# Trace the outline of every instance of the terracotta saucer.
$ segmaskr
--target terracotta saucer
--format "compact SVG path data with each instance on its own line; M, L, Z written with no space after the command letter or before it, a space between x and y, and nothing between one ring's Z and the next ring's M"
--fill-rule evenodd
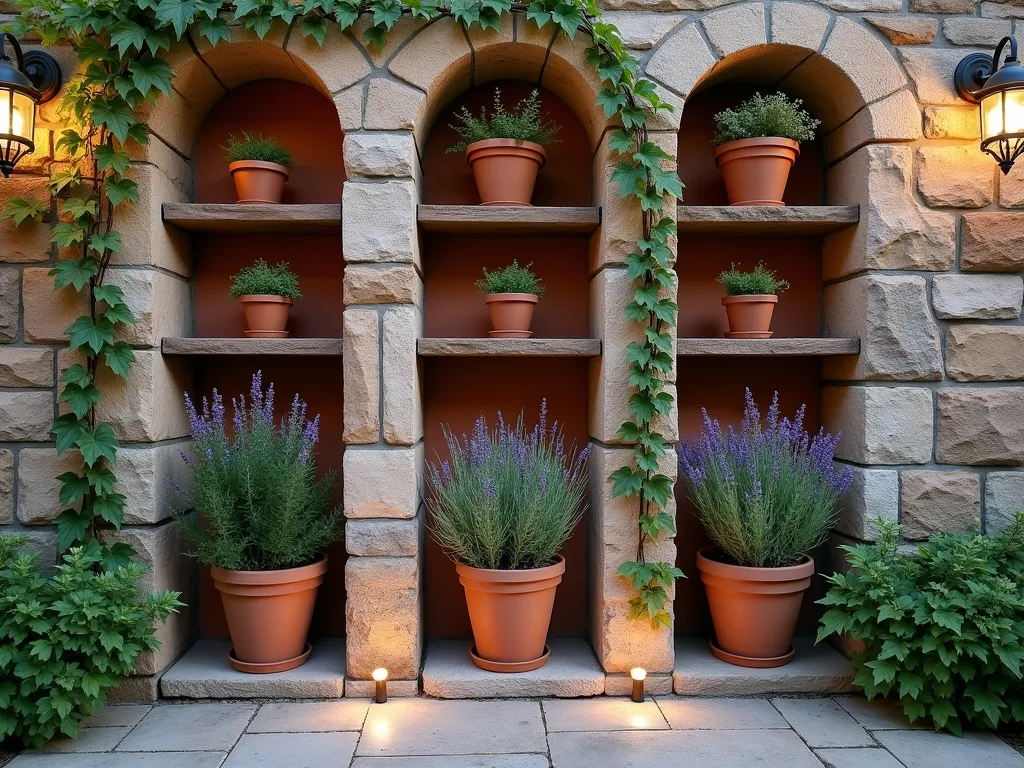
M527 338L532 337L533 333L532 331L492 331L494 330L488 332L491 338Z
M289 331L270 331L246 330L244 333L246 337L253 338L285 338L289 336Z
M493 202L482 203L479 205L490 207L500 206L511 207L533 207L532 203L526 203L510 201L491 201Z
M233 646L227 653L229 662L234 669L241 672L256 674L266 674L287 671L299 667L309 659L312 650L311 645L307 642L304 652L300 655L291 659L269 663L255 663L239 661L234 655Z
M481 658L476 653L474 644L470 650L471 659L476 666L487 671L502 673L514 673L525 672L537 669L543 666L548 660L550 656L550 648L546 644L542 656L536 659L523 662L513 662L509 663L492 661Z
M750 332L726 332L725 334L726 338L735 339L765 339L769 338L773 335L773 331L752 331Z
M709 647L713 655L721 660L734 665L749 668L773 668L782 666L790 662L794 656L795 649L791 646L788 652L781 656L764 658L748 657L724 651L715 644L714 640L709 640Z

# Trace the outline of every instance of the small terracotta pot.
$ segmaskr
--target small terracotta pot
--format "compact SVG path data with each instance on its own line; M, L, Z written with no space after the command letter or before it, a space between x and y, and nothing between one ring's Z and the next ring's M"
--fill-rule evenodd
M456 563L456 570L464 587L475 644L471 654L473 662L480 668L498 672L521 672L539 668L547 661L549 654L546 641L557 587L565 570L564 558L560 555L553 565L527 570L497 570L476 568L460 563Z
M289 335L285 329L288 321L290 308L293 304L292 299L284 296L260 294L262 295L245 295L239 296L238 300L242 305L247 327L245 333L246 337L267 338L283 338Z
M809 588L815 569L813 558L806 556L798 565L775 568L760 568L739 566L720 561L720 550L713 547L700 550L697 555L697 563L706 591L717 641L711 644L712 653L718 658L738 666L764 668L781 666L789 662L793 655L792 643L804 592Z
M466 158L473 171L482 205L530 206L538 171L546 163L546 152L541 144L510 139L488 139L469 144L466 149Z
M289 171L287 167L276 163L253 160L243 160L230 163L229 168L235 184L238 203L249 204L254 203L281 204L285 183L289 177Z
M314 609L317 592L327 570L327 556L321 554L317 560L307 566L271 571L234 571L212 566L211 573L215 586L220 592L232 645L229 660L232 666L240 671L261 673L285 671L301 665L309 656L307 637Z
M791 168L799 154L799 143L793 140L775 137L762 137L729 141L715 148L715 161L722 174L730 205L750 205L781 206L785 205L782 200Z
M770 327L774 309L778 301L778 295L768 294L764 295L739 295L722 297L721 302L726 310L730 331L724 335L728 338L770 338L773 334Z
M488 307L493 330L489 332L490 337L503 338L527 338L533 335L530 329L533 311L539 299L535 294L519 293L499 293L485 295L485 302Z

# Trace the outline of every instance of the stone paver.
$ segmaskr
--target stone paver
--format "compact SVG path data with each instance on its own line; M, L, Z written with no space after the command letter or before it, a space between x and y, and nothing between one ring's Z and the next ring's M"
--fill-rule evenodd
M8 764L8 768L220 768L227 754L223 752L170 752L168 753L99 753L77 754L25 754L18 757Z
M362 728L370 703L364 700L345 700L343 701L286 703L268 703L263 705L247 729L247 733L296 733L350 731L358 731Z
M431 757L357 757L352 764L352 768L548 768L549 762L546 755L536 754L518 754L514 755L474 755Z
M850 747L871 746L875 743L861 725L844 709L830 699L774 699L773 703L799 735L812 747Z
M65 738L55 739L44 746L38 751L48 753L106 752L115 748L132 729L128 727L95 727L82 729L78 737L74 739Z
M227 703L197 703L185 705L171 705L155 707L132 731L119 745L118 751L141 751L154 752L194 750L199 751L230 751L248 724L256 710L254 705Z
M119 726L132 727L138 724L142 719L153 708L148 705L110 705L101 708L83 722L82 726L86 728L95 727Z
M358 740L358 734L349 732L337 733L297 733L247 734L242 737L222 768L335 768L346 765L350 762Z
M877 699L870 701L860 697L838 697L833 699L865 728L871 731L880 730L898 730L931 729L930 725L920 719L915 723L911 723L898 704L887 700Z
M880 731L875 734L879 742L890 751L908 768L964 768L968 766L983 766L987 768L1024 768L1024 757L993 735L985 733L969 733L961 739L950 734L920 731Z
M761 699L697 698L663 698L658 700L659 705L671 728L679 730L711 729L716 730L741 729L788 729L790 726L769 701Z
M848 748L846 749L826 749L816 750L815 754L830 768L903 768L902 764L884 749L876 748Z
M545 721L548 732L567 731L601 731L665 729L670 728L658 705L652 699L639 704L625 698L593 698L589 699L555 700L543 702Z

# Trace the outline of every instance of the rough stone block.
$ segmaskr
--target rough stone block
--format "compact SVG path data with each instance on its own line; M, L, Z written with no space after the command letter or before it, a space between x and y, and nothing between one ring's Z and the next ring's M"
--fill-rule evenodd
M988 271L1013 272L1024 270L1024 213L966 213L962 222L960 267L966 271Z
M0 262L15 263L45 262L50 258L52 249L50 240L51 228L50 223L26 221L19 226L15 226L12 220L3 217L0 221ZM5 199L24 196L18 194L16 189L9 192L5 188ZM5 180L5 186L12 180Z
M926 279L916 276L871 274L827 286L823 294L824 316L824 335L834 337L855 337L861 339L861 351L858 357L839 357L826 360L822 369L826 378L864 380L940 380L942 375L942 361L938 329L928 310Z
M862 464L923 464L932 461L933 425L933 407L931 390L909 387L893 387L827 386L822 389L822 424L830 433L843 432L836 453L837 458Z
M363 127L369 130L411 130L416 128L424 107L426 97L423 92L396 81L378 77L370 80L367 90L366 105Z
M1013 381L1024 380L1024 326L966 325L951 325L946 334L946 370L949 377L957 381Z
M429 22L423 19L414 19L409 15L405 15L394 24L388 32L383 48L366 43L362 43L363 50L376 67L380 67L393 56L398 49L402 47L409 38ZM365 30L374 25L373 16L367 15L359 18L351 28L352 32L358 40L363 41Z
M897 522L899 515L899 477L897 471L854 467L850 467L853 477L853 484L840 502L839 515L835 529L844 534L862 541L875 541L878 533L875 520L880 517Z
M1016 2L1003 0L994 0L990 2L981 2L977 4L983 18L998 18L1019 19L1015 23L1015 33L1019 35L1022 26L1019 20L1024 18L1024 12Z
M471 55L471 49L460 27L454 24L432 24L419 31L390 62L389 70L398 77L428 92L450 90L453 85L469 81L469 70L463 66Z
M49 440L49 429L54 417L54 400L53 393L49 391L34 392L0 391L0 442L40 442Z
M285 47L290 55L296 58L313 71L330 93L334 94L360 80L371 72L371 68L358 45L337 26L328 24L326 37L322 45L312 38L297 34L288 35Z
M964 146L922 147L917 149L916 158L917 189L927 204L935 207L978 208L988 206L994 200L994 174L998 171L988 156L978 152L976 145Z
M979 475L972 472L954 471L910 470L900 472L902 536L910 540L924 540L937 533L966 531L980 524L981 487Z
M186 164L184 168L177 168L184 161L168 150L161 153L158 166L139 164L132 166L131 176L139 186L139 200L119 213L118 229L122 234L122 249L110 262L115 265L139 265L156 267L187 277L191 275L191 248L188 235L176 227L163 223L160 206L165 202L190 202L192 197L189 188L191 174Z
M182 337L191 335L191 296L188 282L163 272L149 269L113 268L107 271L107 283L122 287L126 302L136 318L136 324L121 331L118 338L136 346L158 347L163 337Z
M338 116L340 126L343 132L355 131L362 128L363 111L366 89L364 84L359 83L334 95L334 103Z
M12 451L0 448L0 524L6 525L13 521L14 503L14 460Z
M88 311L88 296L84 293L78 293L70 286L54 293L53 278L48 274L49 268L26 268L22 275L22 298L24 309L24 339L31 343L66 343L64 332L76 319Z
M13 347L5 346L0 348L0 387L54 387L54 353L51 349L30 347Z
M1009 529L1013 525L1016 514L1024 509L1024 472L989 472L985 479L985 532L989 535L994 535Z
M417 191L413 181L389 181L381 183L358 183L349 181L344 184L343 201L345 212L343 219L343 246L346 262L394 262L419 264L420 258L416 219Z
M410 519L417 516L422 497L423 469L423 447L421 443L414 447L390 448L362 448L352 447L346 450L343 461L345 515L349 518L389 518Z
M26 525L45 525L53 522L64 508L59 501L60 482L55 478L66 471L78 471L82 464L80 457L74 453L66 453L58 458L55 449L50 448L25 448L19 452L17 516L20 522Z
M386 442L393 445L413 445L423 437L423 422L421 386L422 373L416 348L417 340L422 334L422 316L419 309L411 305L391 306L383 312L382 364L383 406L383 435Z
M789 45L815 51L819 49L831 21L830 14L814 6L790 2L772 3L771 14L771 43L779 45Z
M9 342L17 339L19 331L19 317L21 293L20 286L20 275L17 269L10 268L0 268L0 342Z
M344 278L344 302L346 306L386 304L397 303L421 305L423 288L421 279L413 265L371 264L373 265L351 265L346 268Z
M937 395L937 437L936 460L943 464L978 465L1024 465L1024 408L1024 387L996 387L980 388L966 387L940 390Z
M423 643L421 577L418 557L350 557L346 563L346 670L350 677L369 680L373 669L384 666L395 679L412 679L418 677Z
M97 378L97 385L103 393L103 398L96 408L97 418L111 424L119 440L126 442L152 442L182 437L190 433L183 403L184 393L189 389L190 381L189 369L179 361L164 357L157 350L136 350L130 378L126 380L119 378L101 364ZM59 368L65 369L64 361L71 358L62 351L58 356Z
M380 320L377 311L347 308L344 312L344 346L343 365L344 387L344 440L346 444L359 444L376 443L380 434L380 417L379 413L380 397ZM346 270L346 285L348 281L348 270Z
M921 45L933 42L937 35L938 21L934 19L915 17L885 16L866 16L865 20L885 35L893 45Z
M124 521L125 525L141 525L154 524L170 518L175 512L182 509L185 501L174 485L185 487L188 481L187 467L181 455L182 451L189 453L192 442L185 442L151 446L125 447L119 448L116 472L118 480L115 490L125 495Z
M909 88L904 88L866 107L825 137L826 156L829 161L846 156L867 144L894 141L913 141L921 138L921 114L915 98Z
M605 19L617 27L625 47L635 50L649 50L655 46L673 29L687 17L681 13L660 13L656 14L632 11L612 11L604 14Z
M999 202L1001 207L1008 208L1024 208L1024 167L1017 163L1008 175L998 177L999 181ZM1024 22L1018 25L1024 33Z
M957 94L953 82L953 74L958 63L969 51L961 49L921 48L899 48L898 51L919 99L922 104L941 105L963 105Z
M1011 34L1012 28L1012 22L1008 19L983 19L971 17L947 18L943 20L943 33L946 39L954 45L977 46L996 46L1003 37Z
M421 525L418 519L399 520L379 519L351 519L346 522L345 531L346 550L349 555L360 556L379 556L412 557L418 555L421 533Z
M924 137L932 139L950 139L975 140L980 138L980 122L978 106L971 105L967 106L929 106L924 108Z
M932 302L937 317L944 319L1016 319L1020 318L1024 291L1024 277L1008 275L951 275L935 275L932 282Z
M344 155L346 172L349 177L361 176L368 177L415 177L419 175L418 163L412 133L346 133L344 141Z
M973 13L975 8L976 0L910 0L910 10L920 13Z
M679 95L685 98L694 87L718 61L701 35L697 24L690 24L677 32L662 44L647 64L646 74L660 82Z
M717 56L722 58L745 49L766 44L765 6L761 3L743 3L730 6L703 16L701 22Z

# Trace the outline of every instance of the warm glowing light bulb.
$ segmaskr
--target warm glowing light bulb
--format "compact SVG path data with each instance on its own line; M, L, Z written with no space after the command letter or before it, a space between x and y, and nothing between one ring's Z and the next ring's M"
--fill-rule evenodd
M633 667L630 672L632 680L641 681L645 680L647 673L645 669L640 667Z
M32 108L26 97L20 94L15 94L7 90L0 90L0 134L13 134L19 136L26 136L25 132L28 122L28 117L25 112L26 108ZM13 111L11 107L11 98L15 101Z
M388 676L388 672L386 668L377 668L372 671L372 676L375 681L382 681L387 680Z

